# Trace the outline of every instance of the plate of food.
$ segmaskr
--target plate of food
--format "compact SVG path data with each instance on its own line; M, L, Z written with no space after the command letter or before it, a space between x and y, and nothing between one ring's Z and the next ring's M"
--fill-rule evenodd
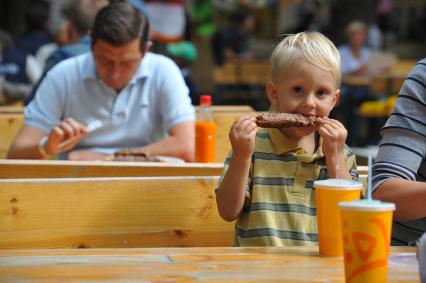
M139 162L154 162L177 163L185 163L184 160L176 157L157 155L150 155L138 148L131 148L129 149L124 149L116 151L113 155L107 157L106 160L113 161L118 161Z

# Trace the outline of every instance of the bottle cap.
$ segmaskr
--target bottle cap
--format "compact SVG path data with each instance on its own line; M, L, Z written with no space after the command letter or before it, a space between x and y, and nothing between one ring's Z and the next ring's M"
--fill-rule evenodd
M212 104L212 100L210 95L200 95L200 104L203 105L210 105Z

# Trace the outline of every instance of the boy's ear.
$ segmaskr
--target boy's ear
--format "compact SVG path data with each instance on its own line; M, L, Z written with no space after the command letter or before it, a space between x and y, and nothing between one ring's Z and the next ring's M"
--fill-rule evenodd
M271 104L271 106L278 106L279 104L278 93L277 89L275 85L272 81L268 81L267 85L266 86L266 92L269 100Z
M337 89L335 93L334 100L333 99L333 104L332 108L333 108L339 103L340 97L340 89Z

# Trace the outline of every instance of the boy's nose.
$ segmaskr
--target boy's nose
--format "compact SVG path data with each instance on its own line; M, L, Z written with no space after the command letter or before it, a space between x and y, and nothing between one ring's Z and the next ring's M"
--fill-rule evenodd
M311 108L315 107L316 103L315 96L313 93L311 93L307 95L304 101L304 105Z

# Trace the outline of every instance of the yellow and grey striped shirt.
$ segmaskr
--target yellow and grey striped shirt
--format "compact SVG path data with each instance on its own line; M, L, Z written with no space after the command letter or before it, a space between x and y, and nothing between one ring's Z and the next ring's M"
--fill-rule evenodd
M325 160L320 145L314 154L308 154L305 150L289 139L277 129L262 129L256 134L255 147L246 189L246 199L244 207L236 223L234 246L278 246L301 245L317 245L317 223L315 199L315 192L313 188L313 181L328 178ZM354 179L358 179L355 156L349 147L345 146L344 151L347 167ZM222 179L229 166L231 152L225 162L225 166Z

